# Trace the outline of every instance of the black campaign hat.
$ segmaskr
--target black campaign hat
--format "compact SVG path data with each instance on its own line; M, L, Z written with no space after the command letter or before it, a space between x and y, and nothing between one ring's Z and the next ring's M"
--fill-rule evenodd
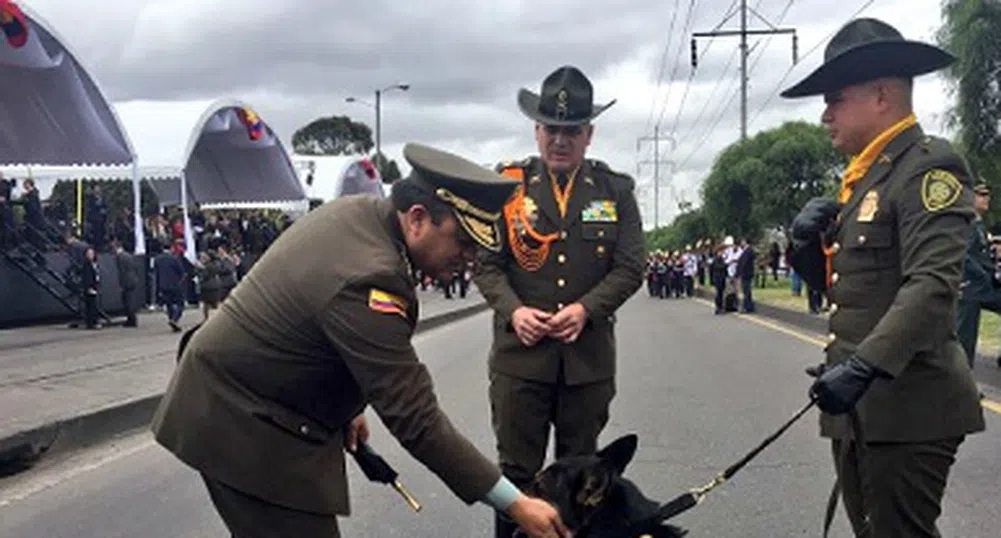
M593 100L593 88L591 82L578 68L571 66L562 66L551 73L542 81L541 92L537 94L524 88L520 89L517 96L518 105L522 112L530 118L540 123L548 125L577 125L589 122L613 105L617 100L613 100L603 105L594 105Z
M520 183L457 155L424 145L409 142L403 149L403 156L413 168L407 180L413 182L419 187L433 194L450 206L458 222L466 233L479 244L492 251L499 251L502 243L498 222L502 215L503 207Z
M884 77L902 77L909 78L939 70L948 66L955 61L955 57L936 46L916 41L906 40L898 30L886 23L874 18L861 18L849 22L835 34L825 49L824 63L798 83L782 92L781 97L790 98L818 95L838 90L847 86Z

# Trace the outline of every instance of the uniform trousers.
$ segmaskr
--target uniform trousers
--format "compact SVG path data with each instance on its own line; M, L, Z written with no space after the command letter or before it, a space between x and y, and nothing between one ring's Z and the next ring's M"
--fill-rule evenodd
M273 504L265 500L246 494L203 474L203 478L215 508L231 534L231 538L340 538L336 516L299 511Z
M941 505L951 467L955 461L955 455L965 437L918 443L867 443L866 459L863 463L869 494L864 496L856 449L852 441L831 440L835 466L841 487L842 501L856 537L861 538L940 538L936 522L941 513ZM842 442L852 443L846 453L842 462ZM869 513L869 526L864 521L864 512Z
M563 382L545 383L523 379L491 371L489 393L493 427L502 473L520 488L525 488L542 468L546 456L551 426L555 431L555 458L593 454L597 451L597 438L609 420L609 406L616 392L614 379L579 385L568 385ZM495 537L509 538L516 528L499 514L495 524Z

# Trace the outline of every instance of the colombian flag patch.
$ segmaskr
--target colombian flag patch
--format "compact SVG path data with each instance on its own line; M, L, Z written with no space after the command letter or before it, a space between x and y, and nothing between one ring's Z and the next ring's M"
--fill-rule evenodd
M369 294L368 305L370 309L380 312L392 314L397 314L407 319L406 311L407 307L406 301L402 298L398 296L372 287Z

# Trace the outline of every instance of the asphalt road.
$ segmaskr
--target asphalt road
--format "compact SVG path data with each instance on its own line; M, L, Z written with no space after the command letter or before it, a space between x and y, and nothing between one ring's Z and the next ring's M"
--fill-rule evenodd
M666 500L689 488L701 485L756 445L803 405L808 381L802 369L820 359L820 347L809 338L734 316L716 317L704 303L688 300L656 301L639 294L620 312L617 333L620 352L618 392L603 443L631 431L640 435L640 448L627 472L649 495ZM0 482L0 535L4 538L202 538L226 535L197 476L150 440L147 434L138 434ZM675 521L691 529L690 537L764 537L821 536L823 510L833 478L828 445L817 437L816 412L812 411L730 482L715 490L704 503ZM424 505L424 511L415 515L391 488L370 483L350 464L353 515L340 523L345 536L491 537L491 512L481 504L468 508L451 495L431 474L404 453L369 412L374 428L372 443L399 469L402 479ZM494 453L489 426L485 358L489 335L488 313L419 335L416 347L434 374L441 402L459 428L490 456ZM1001 470L1001 414L987 410L988 432L969 439L961 448L948 491L941 528L945 536L995 538L1001 515ZM843 513L839 511L832 537L849 537ZM988 387L988 393L997 401L998 392Z

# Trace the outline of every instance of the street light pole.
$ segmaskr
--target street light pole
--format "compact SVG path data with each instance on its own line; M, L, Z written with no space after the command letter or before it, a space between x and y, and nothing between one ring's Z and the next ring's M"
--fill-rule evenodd
M382 89L375 90L375 106L376 126L375 124L376 161L377 167L381 175L383 171L384 159L381 153L381 103L382 93L388 91L395 89L403 91L409 90L409 84L398 83Z
M381 96L382 90L377 89L375 92L375 137L376 151L375 155L376 163L379 168L381 175L381 165L379 161L381 158Z

